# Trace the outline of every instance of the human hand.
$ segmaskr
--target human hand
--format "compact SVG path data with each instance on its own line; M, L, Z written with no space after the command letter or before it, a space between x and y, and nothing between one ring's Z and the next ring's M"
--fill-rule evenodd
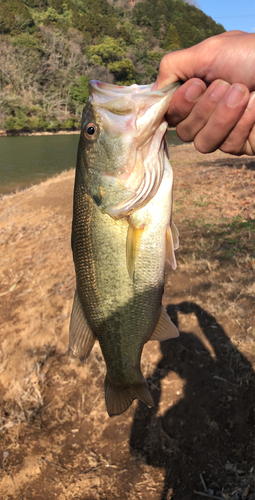
M254 68L255 60L255 35L241 32L230 32L210 38L191 48L168 54L162 59L156 86L160 89L167 84L180 79L184 81L188 79L174 94L167 116L170 126L175 126L178 134L183 141L194 141L196 148L203 153L212 152L218 148L225 152L238 155L244 154L255 155L255 76ZM206 83L211 85L206 89Z

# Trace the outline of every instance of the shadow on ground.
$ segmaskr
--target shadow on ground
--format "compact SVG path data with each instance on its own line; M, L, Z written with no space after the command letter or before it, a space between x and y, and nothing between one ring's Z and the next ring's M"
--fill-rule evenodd
M203 333L209 342L214 352L210 353L202 341L194 333L180 332L180 338L161 343L162 357L149 381L155 404L155 409L148 409L140 402L134 417L130 440L131 452L152 467L165 467L165 481L160 500L191 500L199 497L193 493L194 489L204 491L200 478L201 473L208 487L215 492L231 491L232 486L240 485L240 491L254 492L254 482L251 486L249 472L254 465L255 440L254 436L255 415L254 411L255 391L255 374L249 361L236 349L214 317L193 302L183 302L178 305L168 305L167 312L178 327L178 313L185 314L195 313ZM157 416L161 394L161 383L165 377L171 377L174 371L185 381L183 397L161 416ZM244 497L240 495L234 498L255 498L249 495Z
M227 157L219 159L212 161L203 161L203 166L214 167L226 167L234 168L238 170L245 168L251 170L255 170L255 162L253 157L249 158L250 157L243 157L239 158L235 157L231 157L225 156Z

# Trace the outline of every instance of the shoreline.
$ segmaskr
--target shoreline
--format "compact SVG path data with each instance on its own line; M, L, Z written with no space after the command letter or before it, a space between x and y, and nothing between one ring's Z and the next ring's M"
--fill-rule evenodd
M80 129L78 130L74 130L70 131L66 130L60 130L55 132L53 131L46 131L28 132L24 132L16 130L9 131L7 130L0 130L0 137L8 137L29 136L47 136L54 135L52 136L59 135L76 135L80 134ZM175 127L170 127L166 130L171 131L175 130Z
M80 130L66 131L68 130L62 130L54 132L52 131L46 131L30 132L26 132L12 131L0 130L0 137L8 137L29 136L45 136L54 135L52 136L59 135L76 135L80 134Z
M24 192L30 193L34 192L35 193L40 190L40 188L48 186L56 183L62 180L67 179L75 175L75 168L70 168L69 170L65 170L59 173L56 173L51 176L41 180L39 182L35 183L22 187L17 188L13 191L2 193L0 193L0 205L3 200L11 199L26 193Z

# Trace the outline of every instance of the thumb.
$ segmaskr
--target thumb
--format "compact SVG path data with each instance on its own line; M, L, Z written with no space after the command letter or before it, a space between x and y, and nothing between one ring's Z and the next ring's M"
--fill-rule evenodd
M169 84L180 80L184 82L188 79L198 75L194 74L195 69L193 63L192 51L193 47L190 48L170 53L164 56L161 61L159 69L159 72L156 83L154 85L153 90L155 86L159 89L164 87Z

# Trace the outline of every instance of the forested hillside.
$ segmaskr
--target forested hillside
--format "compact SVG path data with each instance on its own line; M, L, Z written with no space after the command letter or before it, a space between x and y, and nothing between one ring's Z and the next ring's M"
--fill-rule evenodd
M51 130L79 128L81 112L88 97L88 81L93 78L108 82L128 85L134 83L150 83L155 81L160 61L166 52L188 47L210 36L223 32L224 28L194 6L180 0L148 0L144 1L108 0L0 0L0 129L13 130Z

